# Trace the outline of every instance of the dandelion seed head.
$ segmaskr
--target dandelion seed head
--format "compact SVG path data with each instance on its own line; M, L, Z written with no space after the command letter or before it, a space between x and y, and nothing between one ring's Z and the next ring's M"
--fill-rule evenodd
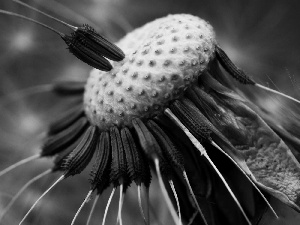
M107 129L113 125L124 126L130 126L132 118L149 118L162 113L164 109L171 101L179 98L184 92L179 89L187 89L184 86L188 87L197 78L194 71L199 71L198 76L206 69L209 61L214 57L215 35L212 27L205 21L197 17L183 14L171 15L151 22L131 32L116 44L125 52L126 56L124 60L120 62L114 62L112 71L116 76L112 78L105 72L94 70L88 79L84 99L86 109L86 113L90 121L101 129ZM94 95L95 88L99 91L100 96L112 88L115 93L113 96L104 96L104 106L94 105L91 107L87 106L94 103L88 100L100 97ZM175 26L172 31L181 29L181 32L176 32L176 44L173 43L174 39L173 32L164 32L165 29ZM126 78L123 83L117 86L113 79L117 79ZM134 53L137 62L144 62L142 63L132 64L130 60L133 56ZM124 96L125 101L121 105L117 100L120 96ZM89 111L89 108L96 108L99 114L94 114ZM140 74L136 79L129 79L130 74ZM170 40L167 43L161 43L157 48L156 41ZM116 113L123 110L125 114L121 119ZM154 86L155 81L162 77L166 78ZM106 117L106 122L104 123L99 119L100 115ZM112 108L115 113L107 112L106 108ZM169 99L164 98L166 93L171 94ZM137 95L144 89L145 95ZM132 103L136 104L136 108L129 107ZM205 46L205 48L197 49L198 45ZM206 63L197 63L199 58ZM186 31L185 26L189 24L190 29ZM91 82L96 86L91 90ZM109 85L103 88L104 81ZM144 46L147 46L147 55L145 52ZM151 107L154 105L159 105L163 107ZM156 38L158 33L160 34L158 40ZM130 82L131 89L127 89ZM180 25L175 21L181 21ZM177 74L175 80L173 74ZM201 33L202 39L198 38ZM162 22L165 26L160 26ZM190 35L193 31L195 35ZM157 52L161 53L157 57ZM185 64L180 64L184 60ZM100 82L98 77L102 77ZM201 24L200 28L196 25ZM172 51L168 49L177 49ZM184 38L188 35L188 39ZM124 87L127 92L124 92Z

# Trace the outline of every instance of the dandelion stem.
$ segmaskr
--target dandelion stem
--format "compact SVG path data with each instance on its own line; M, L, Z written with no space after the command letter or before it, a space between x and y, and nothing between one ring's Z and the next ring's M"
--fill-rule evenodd
M37 155L33 155L27 158L23 159L12 165L8 167L0 172L0 177L4 175L14 169L20 166L36 159L40 157L40 154L35 154Z
M71 25L67 23L52 16L46 13L31 6L21 1L17 0L12 0L12 1L24 6L39 13L43 15L60 23L72 29L73 30L77 30L77 27Z
M23 218L19 224L20 225L23 223L30 213L42 198L56 185L66 177L63 174L61 177L56 180L58 181L56 181L41 195L35 202L31 207L24 217Z
M118 224L122 225L122 216L121 211L122 213L122 208L124 200L124 186L122 183L120 186L120 193L119 204L118 213L117 224L120 223Z
M164 197L169 210L173 219L175 223L175 224L180 225L178 216L170 199L167 191L163 181L159 166L159 162L158 158L155 158L154 161L156 170L159 183L160 187Z
M45 171L31 179L24 185L23 186L14 196L10 201L6 207L3 210L0 216L0 223L4 216L9 210L15 202L26 189L32 184L38 180L51 173L52 171L52 169L50 169Z
M99 199L100 195L98 194L97 194L94 201L88 217L86 225L89 225L94 211L97 203Z
M150 209L149 205L150 207L149 194L149 187L146 187L146 207L147 217L147 221L148 225L150 225Z
M141 195L141 185L138 185L137 190L138 188L138 202L140 210L140 212L143 218L145 225L148 225L149 223L149 221L147 222L143 209Z
M114 194L116 190L116 188L113 188L113 189L107 203L104 214L102 225L105 225L105 223L107 215L108 209L110 205Z
M62 15L66 18L72 18L72 21L78 24L82 23L82 21L88 21L86 22L94 27L96 27L100 28L98 22L97 24L91 20L70 8L66 6L59 1L53 0L49 0L47 1L39 1L39 3L41 6L49 11L52 11L59 15Z
M88 202L93 191L94 190L90 190L87 195L83 202L77 211L71 223L71 225L75 225L74 224L76 220L76 219L81 211L84 205Z
M202 211L199 205L195 195L189 181L188 177L185 170L184 172L183 170L183 174L184 178L185 179L191 194L195 204L196 204L197 209L202 218L203 222L204 220L205 225L209 225L208 224Z
M8 11L0 9L0 13L8 15L17 17L31 22L35 23L44 27L47 29L48 29L56 33L62 37L66 36L65 35L57 30L47 25L42 23L35 20L22 15Z
M174 184L172 180L169 180L169 183L175 198L177 204L178 212L179 220L179 224L182 225L182 220L180 206L179 200L178 198Z
M240 203L233 192L232 191L225 179L215 165L207 154L206 152L204 155L204 156L209 162L210 164L213 168L223 183L233 199L237 205L244 217L249 225L251 225L251 223L245 212L242 207Z
M283 97L291 100L300 104L300 101L299 100L292 97L283 93L267 87L260 84L255 83L257 84L254 85L262 89L275 94L279 95Z

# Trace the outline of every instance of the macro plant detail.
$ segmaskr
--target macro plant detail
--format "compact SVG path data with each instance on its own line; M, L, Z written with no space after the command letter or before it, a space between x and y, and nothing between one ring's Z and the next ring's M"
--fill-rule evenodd
M299 212L300 172L300 165L294 154L298 142L283 124L274 123L266 111L256 106L238 86L229 79L229 74L240 83L285 96L298 105L299 101L258 84L240 69L236 67L218 44L213 28L209 23L195 16L184 14L174 14L155 20L129 33L114 45L88 25L77 28L72 26L73 32L70 36L57 32L66 43L71 53L84 62L94 67L86 83L80 82L65 82L54 84L52 91L64 98L71 96L76 98L71 108L50 125L41 152L12 166L0 173L1 176L14 168L41 157L54 157L53 167L29 181L24 187L28 187L32 183L50 173L61 172L62 176L42 194L25 215L20 224L24 223L39 201L55 186L65 179L80 173L91 163L90 190L70 224L75 224L81 210L95 192L96 196L86 224L90 223L97 201L104 190L112 186L112 192L106 207L102 224L104 224L110 202L116 190L120 188L120 195L117 222L122 224L122 211L124 196L133 181L137 186L140 212L145 224L150 224L148 190L151 186L152 176L157 176L160 188L175 224L258 224L267 207L277 216L268 201L268 196L272 195ZM242 177L251 195L250 200L246 198L244 193L234 187L240 184L234 176L226 175L226 166L234 168L238 177ZM25 189L23 187L1 215L2 218ZM146 191L146 198L142 200L142 186Z

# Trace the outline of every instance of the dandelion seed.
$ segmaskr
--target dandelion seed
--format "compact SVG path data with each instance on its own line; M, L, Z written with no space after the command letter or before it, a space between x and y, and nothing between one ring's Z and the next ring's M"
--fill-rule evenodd
M229 73L230 74L236 79L240 82L244 84L250 84L258 87L269 92L279 95L283 97L291 100L295 102L300 103L300 101L292 97L280 92L264 86L255 82L249 77L240 69L235 66L231 61L224 51L223 51L218 45L216 49L217 57L218 57L220 62Z
M12 0L15 2L33 10L54 20L74 30L70 35L66 35L44 24L37 21L15 13L9 12L4 10L0 10L0 13L17 17L27 20L40 25L58 34L65 42L68 46L68 48L72 54L73 54L79 59L91 66L98 69L106 71L111 71L112 67L109 61L103 57L106 57L112 60L119 61L123 60L125 56L122 50L115 45L99 34L90 26L85 24L81 27L76 27L64 22L37 9L23 2L16 0Z
M60 96L71 96L82 95L84 92L84 88L85 82L73 81L60 81L53 84L53 92L59 95Z
M62 36L62 38L68 46L69 51L79 59L91 66L100 70L106 71L110 71L112 68L112 64L111 66L110 62L97 52L96 52L92 49L96 46L90 46L85 42L87 41L77 36L77 35L73 33L70 35L71 36L67 35Z
M112 60L116 61L120 61L124 59L125 55L122 50L115 45L110 42L102 36L95 31L95 29L90 26L86 24L83 25L83 26L76 29L75 34L77 35L86 38L83 40L90 40L85 42L85 43L89 48L93 48L93 50Z

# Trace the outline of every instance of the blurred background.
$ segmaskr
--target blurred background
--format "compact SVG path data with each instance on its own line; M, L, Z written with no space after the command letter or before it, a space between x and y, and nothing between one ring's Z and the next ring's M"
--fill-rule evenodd
M210 22L215 29L219 43L237 65L253 76L256 81L293 96L299 99L300 71L300 3L296 0L226 0L114 0L23 0L27 3L67 22L79 26L87 22L115 42L134 28L156 18L175 13L187 13L199 16ZM24 20L0 14L0 170L21 159L37 153L47 125L58 112L62 111L65 102L47 92L50 83L56 80L85 80L91 68L80 61L69 53L64 43L57 34ZM24 224L69 224L89 188L85 174L63 182L50 192ZM51 165L50 160L41 160L28 164L0 178L0 212L21 186L31 178L45 170ZM50 175L34 184L27 190L3 219L2 224L17 224L35 200L55 179L58 175ZM53 21L9 0L0 0L0 8L22 14L47 24L65 33L70 33L69 29ZM123 216L126 224L142 224L140 216L132 216L138 213L136 187L133 185L125 199L125 206ZM155 208L156 216L160 218L161 224L166 224L169 218L165 205L160 202L154 185L151 195L151 202ZM273 222L271 216L260 224L293 224L293 213L276 201L275 206L286 215L286 222ZM109 192L101 197L91 224L97 224L101 221ZM115 196L108 218L107 224L115 224L117 211L117 197ZM84 224L91 204L84 208L76 224ZM276 106L272 100L271 108Z

